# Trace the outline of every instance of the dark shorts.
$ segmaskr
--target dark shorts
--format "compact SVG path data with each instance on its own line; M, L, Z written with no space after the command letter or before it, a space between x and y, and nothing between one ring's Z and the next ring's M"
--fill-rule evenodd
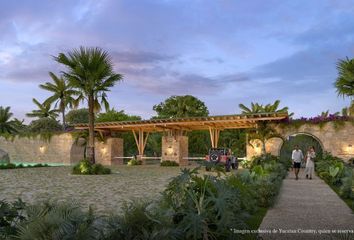
M294 162L294 168L300 168L301 167L301 163L299 162Z

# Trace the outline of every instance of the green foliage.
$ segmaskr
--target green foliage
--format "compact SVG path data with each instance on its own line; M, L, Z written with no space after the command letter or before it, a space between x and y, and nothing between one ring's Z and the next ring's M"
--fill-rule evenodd
M19 228L18 223L19 223L25 219L25 214L24 216L23 211L26 205L25 204L21 199L18 199L17 201L11 204L1 200L0 203L0 239L5 239L10 236L14 235L18 232Z
M129 166L142 165L142 161L140 160L139 160L132 158L132 159L128 161L127 165Z
M344 60L339 60L337 64L338 76L335 82L335 86L337 90L338 95L350 97L354 97L354 59L349 59L348 57Z
M40 119L32 121L29 125L29 131L33 133L41 133L56 132L61 131L62 127L59 123L59 122L54 119L50 118L40 118Z
M84 108L80 108L82 109L74 109L69 111L66 115L66 120L68 125L72 125L82 123L88 123L89 120L89 116L88 109Z
M5 107L0 106L0 135L5 134L12 134L17 132L16 123L14 120L9 120L12 118L13 114L13 113L10 112L10 107Z
M26 116L28 117L41 119L42 118L50 118L54 120L58 117L58 110L56 109L52 109L51 103L47 101L40 103L37 99L33 98L32 100L35 105L36 105L38 109L32 111L31 113L27 113Z
M155 118L174 118L197 117L204 117L209 115L209 112L204 102L193 96L189 95L185 95L183 96L172 96L167 99L159 104L153 106L153 110L156 111L157 115Z
M124 112L124 110L118 111L117 111L113 108L104 113L99 113L96 119L97 122L105 122L124 121L136 121L141 120L141 117L139 116L129 115Z
M102 175L109 174L111 173L111 169L103 166L102 164L93 164L89 161L87 160L83 160L81 161L73 167L72 173L74 174L81 175Z
M169 160L165 161L162 161L160 164L160 166L171 167L178 166L180 165L176 162L174 161L170 161Z
M0 169L8 169L25 168L32 168L45 167L49 167L49 165L47 164L42 164L38 163L40 164L30 165L26 165L26 166L22 164L17 165L13 163L8 163L6 164L0 164Z
M80 208L79 204L71 203L70 204L64 203L60 203L54 204L46 202L45 203L26 207L26 219L22 221L18 226L18 230L15 236L16 239L24 240L41 239L49 239L53 240L70 239L82 240L89 239L102 239L102 235L96 224L96 219L91 210L87 212L83 212Z
M279 109L280 101L281 100L277 100L272 104L270 103L265 105L257 103L251 103L251 107L247 107L243 104L239 104L239 108L241 109L243 115L244 114L265 113L274 113L272 112L281 113L288 113L288 107L286 107ZM293 115L293 113L289 115Z
M353 169L349 166L344 163L342 159L332 156L330 153L324 152L323 157L316 162L316 170L321 178L327 183L331 186L339 189L339 193L342 198L347 199L351 199L354 197L352 192L353 182Z

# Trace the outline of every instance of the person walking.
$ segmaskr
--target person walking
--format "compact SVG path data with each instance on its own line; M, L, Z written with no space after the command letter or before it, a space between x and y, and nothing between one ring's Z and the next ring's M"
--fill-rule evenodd
M302 152L298 145L296 145L295 148L292 153L292 162L295 174L296 180L298 180L298 175L300 170L301 164L301 162L304 157Z
M305 156L306 162L306 166L305 170L306 178L312 179L312 177L314 174L314 166L315 168L314 160L316 157L315 149L312 145L312 147L310 147L306 154L306 158Z

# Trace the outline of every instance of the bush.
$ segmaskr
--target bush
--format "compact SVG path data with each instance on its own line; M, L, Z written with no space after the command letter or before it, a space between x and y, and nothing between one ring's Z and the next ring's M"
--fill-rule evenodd
M73 167L72 172L73 174L82 175L102 175L109 174L111 173L111 169L103 166L102 164L93 164L89 162L90 161L84 159L84 160L81 161Z
M129 161L128 161L127 165L130 166L138 165L142 165L142 161L140 160L139 160L132 158L134 159L132 159Z
M160 164L160 166L164 166L168 167L173 166L171 167L175 166L179 166L180 165L176 162L174 161L170 161L169 160L165 161L162 161Z
M72 125L80 123L88 123L89 121L89 114L88 109L82 108L84 109L74 109L69 111L66 115L66 121L68 125Z

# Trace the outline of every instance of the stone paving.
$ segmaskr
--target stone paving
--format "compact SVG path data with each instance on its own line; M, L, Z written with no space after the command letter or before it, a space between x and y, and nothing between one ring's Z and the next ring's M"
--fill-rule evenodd
M301 170L299 180L295 180L294 173L289 171L288 177L284 180L277 202L274 207L269 209L259 229L269 231L275 229L278 233L268 233L260 234L261 239L350 239L354 239L354 234L345 233L335 234L319 234L323 231L330 230L350 230L354 231L354 215L351 210L325 182L316 176L311 180L306 179ZM286 235L283 231L289 231Z

